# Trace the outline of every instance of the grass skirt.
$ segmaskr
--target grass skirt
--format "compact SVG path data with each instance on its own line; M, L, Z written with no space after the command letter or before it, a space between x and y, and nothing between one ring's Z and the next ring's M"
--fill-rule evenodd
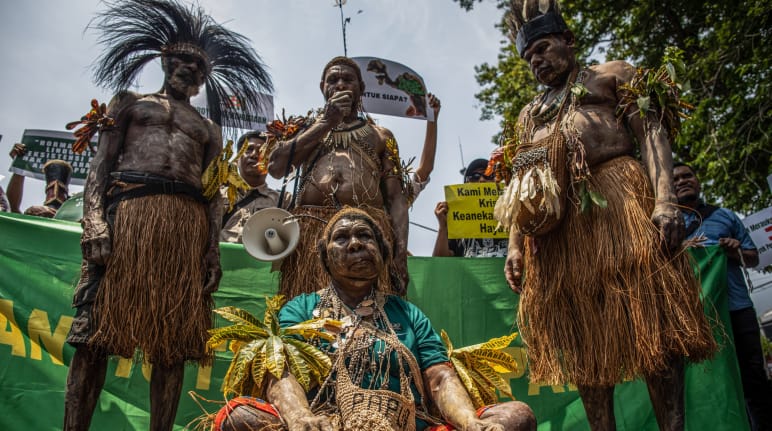
M210 361L205 352L205 345L212 322L212 299L210 294L203 293L205 274L203 260L208 241L209 225L205 206L186 197L175 195L155 195L120 201L112 230L112 252L98 290L95 303L96 330L88 344L104 348L106 352L132 358L137 348L141 349L145 362L171 366L191 360L205 364Z
M288 300L302 293L311 293L329 285L330 277L322 265L317 246L318 241L327 222L337 211L334 207L306 206L301 206L293 209L292 214L302 216L297 219L300 224L300 237L297 249L282 261L279 292ZM367 212L382 228L386 240L391 246L393 243L393 232L388 214L377 208L366 206L358 207ZM379 281L380 286L390 286L383 290L390 293L395 293L391 286L388 273L384 271ZM301 217L307 215L322 219L323 221L310 217ZM394 272L393 262L389 272Z
M521 334L528 347L530 377L532 381L554 385L569 383L588 386L610 386L630 377L655 374L669 367L669 360L674 356L685 356L694 363L711 356L717 348L700 300L700 289L690 257L683 249L670 258L661 252L657 227L649 220L655 203L650 184L642 166L632 158L622 157L607 162L595 168L589 180L589 189L602 193L609 203L605 210L594 205L590 213L582 214L570 201L562 223L550 233L531 240L526 236L525 268L526 276L518 317Z

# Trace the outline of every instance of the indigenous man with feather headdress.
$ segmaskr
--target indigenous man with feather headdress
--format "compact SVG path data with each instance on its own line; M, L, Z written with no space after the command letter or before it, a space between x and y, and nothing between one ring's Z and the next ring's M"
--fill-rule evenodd
M518 52L546 90L521 111L512 142L512 179L498 203L494 214L511 232L505 275L513 289L521 294L518 322L528 348L530 379L549 384L577 384L592 430L616 430L613 406L614 385L627 378L642 376L646 381L660 429L675 430L684 428L683 394L684 356L695 362L708 358L717 348L699 298L699 287L681 244L685 230L672 185L671 131L677 130L677 123L668 123L664 108L653 103L646 109L635 103L642 73L621 60L588 67L579 66L574 53L574 36L563 20L556 0L511 0L508 18ZM638 145L642 161L633 158Z
M107 3L107 9L98 15L93 26L102 32L101 41L108 48L96 65L96 83L118 90L105 114L111 118L101 130L97 153L92 161L85 186L82 246L85 264L72 304L78 309L67 341L76 346L66 386L64 430L87 430L104 382L108 354L132 358L138 348L146 361L153 365L150 387L151 411L150 430L171 430L174 423L186 361L210 362L204 348L212 322L212 297L221 276L218 244L222 203L219 198L207 199L202 195L202 173L223 149L219 123L231 114L221 109L221 100L234 95L250 114L256 112L260 103L257 91L271 89L270 79L258 57L245 38L222 27L197 6L186 8L174 0L125 0ZM155 94L137 94L126 90L146 63L160 57L165 76L163 87ZM189 101L204 83L214 122L202 117Z

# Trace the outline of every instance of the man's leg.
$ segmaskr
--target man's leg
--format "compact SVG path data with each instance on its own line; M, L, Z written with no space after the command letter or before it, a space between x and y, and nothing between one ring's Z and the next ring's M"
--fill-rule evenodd
M85 431L89 429L95 407L105 381L107 362L107 356L92 349L85 345L79 345L76 349L69 368L65 397L64 431Z
M150 386L151 421L150 428L151 431L172 431L181 393L184 374L184 364L181 363L170 367L165 367L154 364L152 368Z
M593 431L615 431L616 427L613 404L614 386L600 387L578 386L578 390L583 403L590 426Z
M647 386L654 411L660 430L673 431L680 431L684 429L684 360L681 356L670 360L671 367L658 374L645 376Z

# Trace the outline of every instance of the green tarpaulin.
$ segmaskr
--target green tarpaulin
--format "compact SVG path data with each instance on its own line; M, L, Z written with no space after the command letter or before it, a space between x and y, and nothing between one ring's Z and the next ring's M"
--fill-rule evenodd
M80 253L79 243L80 227L75 223L0 213L0 424L0 430L61 430L65 381L73 349L64 343L73 312L70 306L73 289L79 275ZM507 286L502 273L503 259L492 258L480 259L410 257L409 264L411 282L408 296L430 317L436 330L445 329L457 347L477 343L513 331L518 298ZM729 335L717 328L724 349L711 362L688 366L686 392L687 430L747 430L737 367ZM106 383L91 427L95 430L148 430L148 369L117 359L110 362ZM509 350L521 365L521 370L508 376L517 399L527 403L535 410L540 430L588 430L584 410L575 388L568 386L540 386L529 384L525 367L525 350L517 339ZM240 245L221 244L223 276L216 298L217 306L234 305L262 316L263 297L275 293L277 275L269 271L270 265L251 260ZM186 392L194 391L208 400L223 400L219 388L229 361L229 354L221 352L212 369L188 368L176 423L180 430L203 412ZM656 423L644 383L635 381L619 385L616 390L615 411L619 430L657 430ZM726 321L725 259L719 248L709 248L693 252L700 266L708 316ZM203 403L206 409L214 413L218 405Z

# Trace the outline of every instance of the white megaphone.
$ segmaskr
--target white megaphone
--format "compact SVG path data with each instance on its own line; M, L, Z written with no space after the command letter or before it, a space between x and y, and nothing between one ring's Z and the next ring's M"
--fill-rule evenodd
M269 262L277 262L290 254L297 247L300 234L300 225L290 212L280 208L265 208L252 215L243 226L242 241L246 251L257 260Z

